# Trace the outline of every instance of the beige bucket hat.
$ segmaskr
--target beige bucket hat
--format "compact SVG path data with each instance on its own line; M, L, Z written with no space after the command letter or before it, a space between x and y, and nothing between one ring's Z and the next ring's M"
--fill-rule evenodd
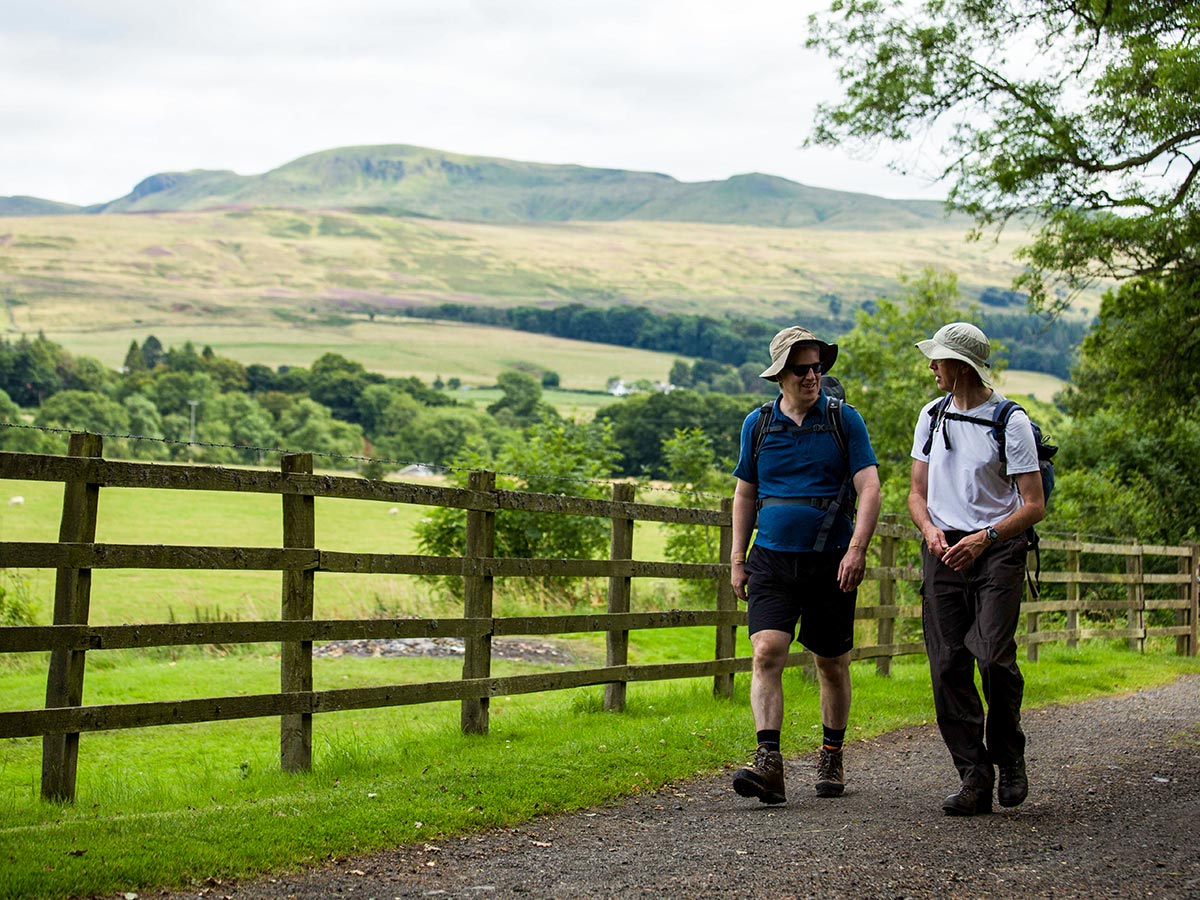
M985 385L991 385L988 359L990 352L990 342L984 332L974 325L964 322L955 322L942 326L931 339L920 341L914 345L930 360L953 359L969 364L979 375Z
M800 343L812 343L817 346L822 367L824 373L828 373L833 366L838 356L838 346L821 341L809 330L799 326L791 326L780 331L775 335L770 344L771 364L759 375L762 378L777 382L779 374L786 365L791 348Z

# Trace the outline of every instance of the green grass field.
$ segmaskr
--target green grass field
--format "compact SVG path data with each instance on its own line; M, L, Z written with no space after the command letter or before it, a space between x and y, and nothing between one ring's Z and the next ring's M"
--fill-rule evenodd
M426 383L457 376L467 386L494 385L500 371L528 364L559 373L564 388L590 391L603 390L610 375L630 379L665 380L676 355L576 341L485 326L413 319L367 321L365 317L347 324L280 327L228 325L140 328L127 327L101 331L50 330L46 335L75 354L92 356L115 368L122 364L131 341L143 342L151 333L166 346L181 346L190 339L198 349L208 344L219 354L249 364L308 366L324 353L337 353L362 364L366 369L390 376L416 376ZM606 395L595 395L596 404L612 400Z
M1055 395L1067 387L1068 382L1050 374L1020 370L1008 370L998 377L996 385L1006 396L1029 395L1045 402L1053 402Z
M502 395L496 390L476 390L495 384L497 375L506 369L531 365L560 374L562 389L546 390L544 399L565 415L589 421L597 408L617 401L603 390L612 375L630 382L638 380L665 381L677 355L558 338L487 326L416 319L369 321L364 317L346 324L299 325L283 328L218 324L203 326L147 328L119 328L87 331L51 330L46 335L74 354L92 356L115 368L121 366L131 341L143 342L151 333L166 346L180 346L188 340L246 364L307 366L324 353L337 353L387 376L416 376L426 383L457 376L468 389L450 393L456 400L484 408ZM1005 372L998 385L1007 393L1032 395L1048 402L1066 383L1047 374L1014 370Z
M265 547L282 546L281 499L270 495L105 487L99 496L97 542ZM271 618L279 614L280 580L279 573L104 569L93 572L91 620L95 625L231 617L238 619ZM417 553L417 537L413 527L428 510L422 506L321 498L316 499L316 544L324 550L382 553ZM370 616L381 614L447 615L444 603L426 584L410 576L318 574L316 590L317 616L327 618ZM57 541L63 486L50 482L8 481L0 498L0 541ZM28 580L41 623L49 623L53 606L53 571L21 569L21 577ZM662 560L666 526L655 523L638 524L635 535L635 556L647 560ZM649 492L647 502L678 502L676 495ZM21 506L6 505L11 496L24 497ZM664 588L653 581L643 587L660 593Z

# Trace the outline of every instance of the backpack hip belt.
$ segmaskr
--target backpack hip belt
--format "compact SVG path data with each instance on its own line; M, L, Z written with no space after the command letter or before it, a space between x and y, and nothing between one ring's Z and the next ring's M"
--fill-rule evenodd
M807 506L823 510L828 510L839 505L839 497L766 497L758 499L756 508L761 509L768 506L783 505L794 505ZM845 510L841 510L841 514L852 518L852 513Z

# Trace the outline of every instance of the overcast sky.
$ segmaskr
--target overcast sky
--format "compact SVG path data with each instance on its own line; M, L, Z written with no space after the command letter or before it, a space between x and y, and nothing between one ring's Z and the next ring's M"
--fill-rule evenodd
M872 154L802 149L816 102L839 94L828 60L804 48L808 13L827 6L815 0L220 0L0 0L0 195L27 195L80 204L114 200L151 173L205 168L256 175L312 152L349 145L404 143L467 154L662 172L690 182L758 171L817 186L899 197L944 198L946 188L929 177L901 177L887 171L891 158L928 172L918 146Z

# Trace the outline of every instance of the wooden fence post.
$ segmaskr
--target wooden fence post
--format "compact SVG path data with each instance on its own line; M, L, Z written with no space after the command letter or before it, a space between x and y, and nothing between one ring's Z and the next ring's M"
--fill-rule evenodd
M467 510L466 527L466 557L474 561L493 557L495 545L495 512L491 510L472 510ZM491 618L493 613L493 575L464 575L464 618ZM464 638L463 679L488 678L491 673L491 633L484 633ZM467 734L486 734L489 726L489 697L463 698L461 705L461 730ZM468 487L470 491L489 493L495 491L495 472L474 471L469 474Z
M1128 587L1129 610L1127 619L1129 630L1140 629L1141 636L1129 637L1129 648L1144 653L1145 645L1145 589L1143 577L1144 566L1141 545L1136 544L1134 553L1127 556L1126 572L1134 577Z
M1200 543L1187 542L1183 545L1191 550L1190 556L1180 558L1180 571L1189 573L1188 583L1181 586L1181 599L1190 599L1190 609L1177 611L1175 623L1190 625L1190 633L1177 636L1176 651L1179 655L1197 656L1198 624L1200 617Z
M896 587L893 569L895 565L897 539L889 533L881 537L880 552L880 568L884 570L880 577L878 588L879 606L893 606L896 601ZM877 622L877 643L881 646L889 646L894 643L895 631L895 617L891 614L879 618ZM892 673L892 656L890 650L887 655L876 657L876 669L879 676L889 677Z
M312 713L285 714L281 718L281 769L287 772L308 772L312 766ZM315 497L311 495L282 494L283 548L315 548ZM309 620L313 619L315 572L311 569L286 569L282 574L281 619L286 620ZM311 692L313 688L312 641L290 641L281 643L281 692ZM294 454L281 457L281 471L285 474L313 474L313 458L311 454Z
M728 563L733 547L732 512L734 499L727 497L721 500L721 514L723 523L720 527L718 562L722 564L721 573L717 578L716 591L717 612L733 612L737 610L737 598L733 591ZM718 660L733 658L736 652L736 625L717 625L714 657ZM714 675L714 696L732 698L734 683L734 673Z
M611 523L610 560L632 560L633 519L614 514ZM632 577L624 576L611 576L608 582L607 613L612 614L626 613L630 611ZM628 665L629 631L607 631L606 640L606 667ZM605 684L604 710L622 712L625 708L627 683L622 681ZM612 498L614 502L632 502L635 494L634 484L620 483L613 485Z
M1069 609L1066 614L1066 628L1069 634L1066 642L1067 648L1077 648L1079 643L1079 612L1078 607L1081 596L1081 583L1080 579L1081 565L1081 554L1080 549L1081 535L1077 533L1074 539L1074 544L1067 552L1067 597Z
M41 791L43 799L69 802L75 800L79 737L77 733L43 735L43 752ZM66 482L58 541L68 543L94 543L98 508L99 485L82 482ZM82 705L85 663L85 650L56 650L50 653L46 695L46 709ZM58 569L56 575L53 621L54 625L88 624L92 573L90 569ZM72 433L69 438L68 455L78 457L101 457L103 448L102 438L96 434Z

